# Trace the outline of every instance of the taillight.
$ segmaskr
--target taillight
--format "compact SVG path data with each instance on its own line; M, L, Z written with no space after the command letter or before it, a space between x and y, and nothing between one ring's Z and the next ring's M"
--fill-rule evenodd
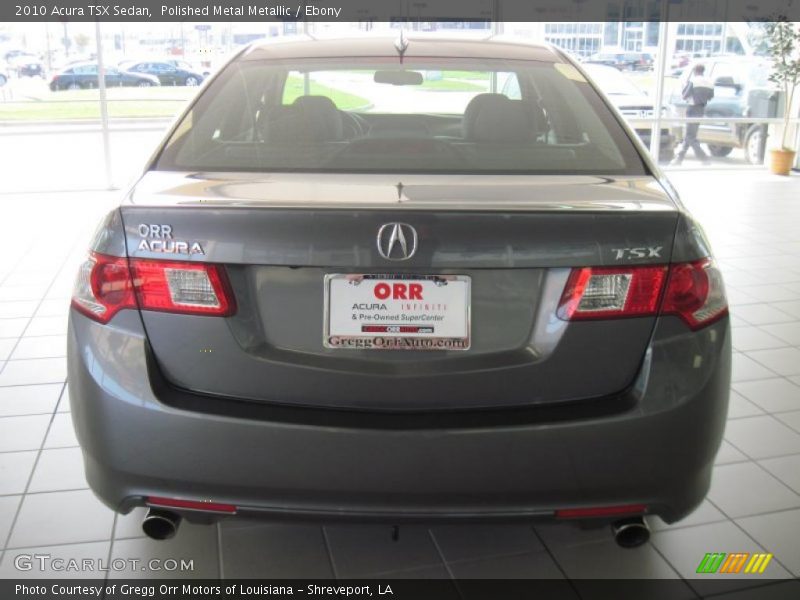
M728 310L721 274L710 258L698 261L667 266L637 266L625 268L588 267L572 269L558 308L558 316L564 320L604 319L669 314L679 316L694 330L711 323L726 314Z
M103 323L108 322L119 310L136 307L132 283L128 267L128 261L124 258L112 257L92 252L80 267L73 292L72 305L85 315Z
M235 311L233 296L222 268L217 265L138 259L131 259L130 263L137 299L141 309L189 314L198 314L220 316L228 316Z
M667 273L667 266L648 266L624 268L574 268L567 282L558 310L559 317L565 320L597 319L654 315L657 311L660 296Z
M235 302L223 269L217 265L171 261L118 258L92 252L85 262L80 267L73 294L72 305L84 314L102 323L107 323L119 310L138 307L143 310L149 310L202 315L227 316L235 313Z
M661 312L665 314L673 314L679 316L694 330L709 324L728 313L728 307L721 273L710 258L694 262L678 264L671 267Z

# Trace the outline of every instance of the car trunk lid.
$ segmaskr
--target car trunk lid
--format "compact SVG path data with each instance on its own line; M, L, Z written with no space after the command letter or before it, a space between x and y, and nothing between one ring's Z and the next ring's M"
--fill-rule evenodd
M284 175L150 172L139 182L122 212L129 256L133 258L183 260L224 265L238 309L228 318L141 311L149 342L160 369L174 385L197 392L253 401L334 408L381 410L435 410L521 406L570 401L616 394L631 384L641 364L656 317L566 323L555 315L571 267L668 263L678 211L654 179L550 176L464 176ZM329 299L324 282L333 275L369 275L381 281L416 281L427 278L468 280L469 349L398 351L326 347L324 334ZM418 235L416 252L406 260L386 260L378 249L378 233L387 223L411 225Z

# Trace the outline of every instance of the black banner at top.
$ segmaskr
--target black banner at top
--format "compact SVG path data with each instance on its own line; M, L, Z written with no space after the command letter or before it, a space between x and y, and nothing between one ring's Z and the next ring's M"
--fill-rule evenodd
M152 22L186 21L192 22L239 21L316 21L341 22L367 21L422 22L445 21L561 22L594 22L615 21L638 22L672 21L691 22L770 21L779 20L800 21L800 0L1 0L0 5L0 21L37 22L51 21Z

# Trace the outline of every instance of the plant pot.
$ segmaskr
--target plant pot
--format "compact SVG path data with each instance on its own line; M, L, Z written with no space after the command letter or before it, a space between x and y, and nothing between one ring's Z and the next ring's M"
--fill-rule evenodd
M769 168L771 173L779 175L788 176L794 163L796 153L792 150L780 149L770 150L770 159Z

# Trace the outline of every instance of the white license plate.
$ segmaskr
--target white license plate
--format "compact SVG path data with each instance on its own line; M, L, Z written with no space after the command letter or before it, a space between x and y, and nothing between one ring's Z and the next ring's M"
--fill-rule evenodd
M423 350L468 350L470 346L470 277L450 275L432 276L328 274L325 278L325 301L324 344L326 348L349 349Z

